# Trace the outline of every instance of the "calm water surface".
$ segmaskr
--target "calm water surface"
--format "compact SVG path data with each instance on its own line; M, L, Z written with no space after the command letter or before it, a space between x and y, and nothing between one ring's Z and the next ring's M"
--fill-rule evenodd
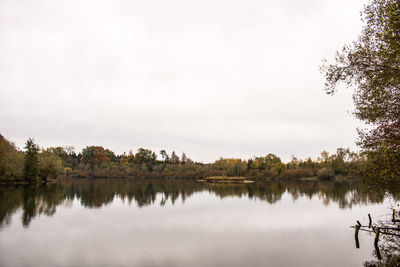
M366 260L372 260L374 251L373 237L366 234L360 234L360 249L355 249L354 230L350 227L357 220L368 222L368 212L375 216L390 213L388 200L381 195L367 193L359 182L274 182L245 185L209 185L197 182L126 181L128 180L81 180L43 186L0 186L0 266L362 266Z

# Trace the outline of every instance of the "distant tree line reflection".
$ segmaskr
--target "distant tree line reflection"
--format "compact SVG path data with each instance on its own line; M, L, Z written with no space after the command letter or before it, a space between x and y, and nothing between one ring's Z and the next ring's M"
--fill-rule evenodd
M41 185L6 185L0 186L0 226L9 223L12 215L22 209L22 223L25 227L29 226L32 219L41 214L52 216L56 211L57 205L67 205L75 199L79 200L82 206L89 208L98 208L111 203L117 197L130 204L134 203L139 207L157 204L164 206L169 202L173 204L180 198L183 202L195 193L207 191L221 198L230 197L246 197L250 199L257 199L272 204L280 200L286 191L295 200L301 197L313 198L317 197L326 205L332 202L337 203L339 207L343 209L350 208L356 204L381 203L384 199L384 192L380 193L376 190L366 190L362 183L354 181L338 182L322 181L277 181L249 184L209 184L198 182L175 180L171 181L159 180L98 179L97 179L64 180L53 184Z

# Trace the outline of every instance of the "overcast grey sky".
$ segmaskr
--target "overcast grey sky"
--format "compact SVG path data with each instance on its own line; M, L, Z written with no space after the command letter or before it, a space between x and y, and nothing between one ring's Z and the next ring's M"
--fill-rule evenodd
M286 161L293 155L302 158L309 156L315 158L323 149L333 153L337 147L349 147L354 149L359 123L351 114L353 107L350 89L341 90L336 96L326 96L323 91L323 79L318 67L324 57L329 58L346 43L356 39L361 29L360 12L367 1L353 0L197 0L142 0L0 0L0 133L21 148L28 137L32 137L42 147L72 145L79 151L86 145L101 145L118 153L144 147L154 150L183 151L194 160L210 162L220 157L235 157L246 158L274 153Z

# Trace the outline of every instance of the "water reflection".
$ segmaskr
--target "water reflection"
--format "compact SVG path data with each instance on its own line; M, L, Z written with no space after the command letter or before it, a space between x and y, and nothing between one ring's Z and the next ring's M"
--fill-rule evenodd
M237 185L217 184L207 184L199 182L183 181L138 180L110 179L64 181L54 184L27 186L0 186L0 225L9 224L11 216L18 210L22 208L22 223L24 227L28 227L33 218L41 214L51 216L55 214L57 206L77 198L83 206L89 208L98 208L113 202L115 197L119 197L124 201L133 202L139 207L157 204L163 206L169 201L173 204L180 198L183 202L197 192L206 191L221 198L232 197L242 197L264 201L271 204L278 202L284 193L288 192L294 201L301 197L316 198L320 199L324 205L336 202L341 209L347 209L356 204L362 204L381 203L384 199L384 193L369 193L360 182L327 182L305 181L285 181ZM161 200L156 197L161 193Z

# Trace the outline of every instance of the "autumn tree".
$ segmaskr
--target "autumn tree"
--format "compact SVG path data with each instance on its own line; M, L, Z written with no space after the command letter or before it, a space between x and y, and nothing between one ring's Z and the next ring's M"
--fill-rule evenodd
M336 92L337 85L342 82L355 88L353 95L355 107L355 116L370 126L368 130L360 130L359 143L368 155L370 165L369 172L388 181L400 178L400 0L373 0L365 7L362 17L364 24L362 31L358 39L350 45L344 46L342 50L336 53L335 62L331 64L324 60L321 70L326 79L325 88L327 94L332 94Z
M156 163L157 158L156 154L152 150L141 148L140 147L135 155L135 163L141 164L142 166L142 170L146 169L148 170L152 170L153 165ZM146 166L146 168L143 167Z
M125 152L120 156L119 163L120 165L124 166L128 164L128 157Z
M36 179L36 178L39 174L39 166L38 155L39 149L38 145L35 144L33 139L29 138L26 142L25 145L26 153L25 151L24 172L24 180L30 182Z
M111 160L107 157L105 149L101 146L88 146L82 150L82 154L81 161L89 165L93 173L95 166L100 164L106 161L110 161Z
M243 176L247 171L248 166L248 162L240 159L230 158L224 159L226 158L221 158L214 162L215 167L220 170L223 171L224 174L228 176Z
M0 178L15 179L21 178L23 176L24 162L24 156L22 152L17 150L14 144L6 140L0 133Z
M105 154L110 161L113 162L118 162L119 160L113 151L109 150L110 149L105 149Z
M133 153L131 149L128 154L127 159L128 163L134 163L135 159L135 155Z

